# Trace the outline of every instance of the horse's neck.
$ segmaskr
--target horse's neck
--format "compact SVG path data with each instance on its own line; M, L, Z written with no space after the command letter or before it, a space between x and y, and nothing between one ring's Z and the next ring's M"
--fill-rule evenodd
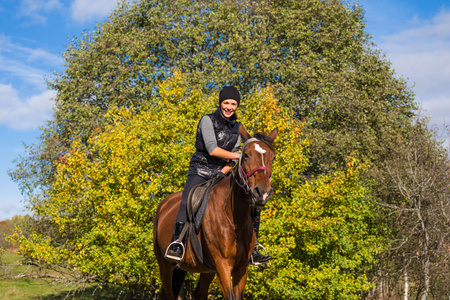
M229 209L233 216L235 224L246 223L250 215L250 211L251 197L236 181L238 175L234 172L233 176L230 176L231 193L229 195L230 198L228 202L230 206Z

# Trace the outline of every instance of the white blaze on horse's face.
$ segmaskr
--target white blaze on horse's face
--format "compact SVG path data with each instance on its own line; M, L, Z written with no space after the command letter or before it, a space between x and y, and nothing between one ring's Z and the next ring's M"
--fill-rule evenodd
M255 150L261 154L262 164L262 166L266 167L265 166L264 159L264 155L266 152L266 150L262 148L259 144L255 143ZM265 203L269 197L270 194L267 192L262 195L262 199L264 202ZM264 172L267 174L267 173L265 170ZM269 179L269 184L270 182L270 177Z
M262 154L266 153L266 150L262 148L259 144L255 143L255 150Z
M255 150L261 154L262 160L262 164L265 168L264 159L264 155L266 152L267 151L263 149L259 144L255 143Z

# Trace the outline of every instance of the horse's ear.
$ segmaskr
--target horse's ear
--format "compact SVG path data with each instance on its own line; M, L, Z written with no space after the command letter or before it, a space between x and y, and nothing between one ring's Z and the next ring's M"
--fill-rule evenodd
M277 127L267 136L273 141L274 141L276 137L278 132L278 128Z
M240 124L239 129L239 133L242 138L244 143L249 139L251 138L251 136L243 126L244 125Z

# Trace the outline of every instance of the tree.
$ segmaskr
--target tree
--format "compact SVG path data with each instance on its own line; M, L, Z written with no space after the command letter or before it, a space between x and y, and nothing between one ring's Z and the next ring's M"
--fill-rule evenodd
M381 203L393 217L389 219L393 237L391 244L387 253L388 263L397 278L397 282L404 276L405 284L410 280L413 284L410 293L415 291L415 298L425 300L433 294L433 298L448 298L448 283L445 279L448 272L450 237L448 229L450 218L450 207L448 202L450 182L450 163L447 149L442 147L433 130L428 129L426 119L418 118L406 136L398 139L391 157L384 161L384 168L380 170L379 176L377 183L383 186L386 193L380 195ZM409 291L405 288L407 297Z
M12 245L9 245L6 239L6 236L10 235L13 232L14 228L9 225L6 221L1 221L0 224L0 251L10 247Z

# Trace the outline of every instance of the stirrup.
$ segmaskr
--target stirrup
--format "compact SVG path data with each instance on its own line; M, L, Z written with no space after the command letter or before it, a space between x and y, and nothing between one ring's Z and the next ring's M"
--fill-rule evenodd
M252 254L251 257L251 264L256 266L260 266L265 264L269 262L269 261L273 258L269 256L267 251L264 246L257 242L255 245L254 249L255 251L257 247L261 247L264 250L266 258L267 257L269 257L270 258L266 261L262 262L254 261L253 256Z
M185 248L183 244L183 243L178 240L173 241L175 242L170 243L166 250L164 257L166 259L173 262L179 262L184 258L185 252ZM181 257L170 255L168 253L170 249L173 245L180 245L182 249L182 253Z

